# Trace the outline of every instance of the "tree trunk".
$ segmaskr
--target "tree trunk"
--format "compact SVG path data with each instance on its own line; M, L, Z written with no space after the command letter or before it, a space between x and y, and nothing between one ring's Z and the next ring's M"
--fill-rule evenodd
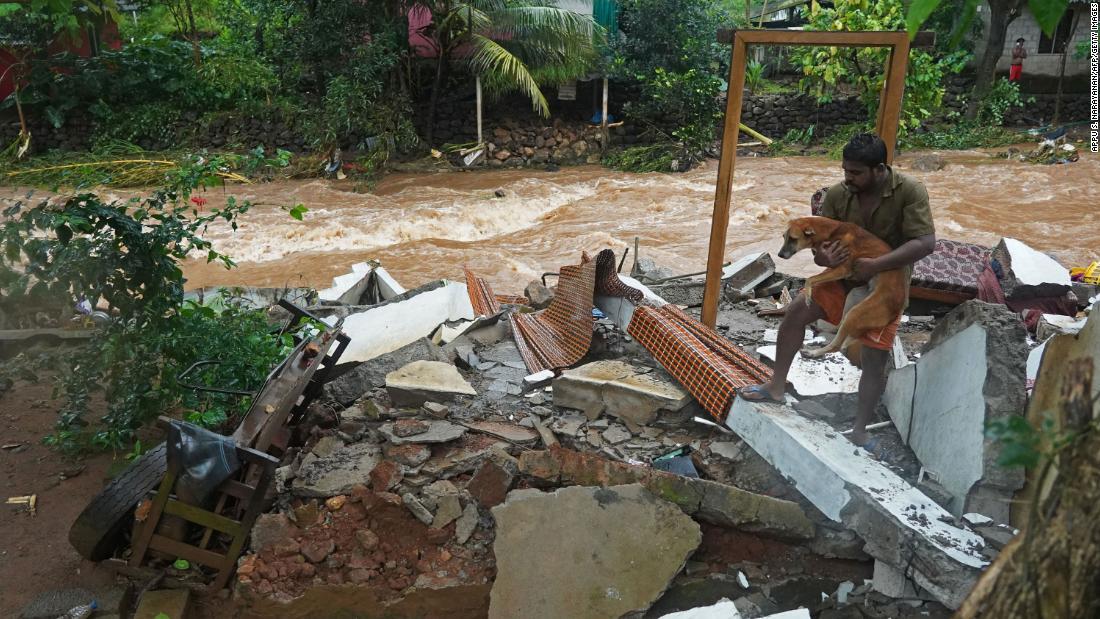
M1026 617L1030 619L1088 619L1100 615L1100 533L1100 430L1095 415L1095 401L1091 399L1094 360L1090 355L1067 360L1056 416L1062 420L1062 428L1076 430L1078 436L1067 447L1050 455L1029 482L1033 488L1050 489L1048 495L1030 499L1030 515L1023 531L1013 539L987 569L956 614L955 619Z
M439 96L444 83L448 68L448 58L447 47L442 41L437 59L437 67L431 91L429 106L427 117L426 140L429 147L434 146L433 138L434 136L434 125L436 117L436 112Z
M990 20L986 45L977 67L976 79L966 112L966 118L970 120L975 119L985 97L988 93L994 81L997 62L1003 53L1008 26L1019 16L1024 0L989 0L990 14Z
M191 0L185 0L190 38L192 44L193 56L193 60L196 67L201 66L202 62L202 57L199 42L199 36Z
M1070 31L1064 44L1063 51L1061 55L1060 68L1057 86L1057 91L1055 107L1051 123L1052 127L1056 125L1060 122L1060 116L1062 100L1064 75L1067 55L1077 27L1080 15L1080 13L1071 7L1067 10L1074 10Z

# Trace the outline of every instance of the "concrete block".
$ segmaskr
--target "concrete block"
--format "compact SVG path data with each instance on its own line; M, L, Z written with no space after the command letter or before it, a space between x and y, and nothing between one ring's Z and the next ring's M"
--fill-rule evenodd
M968 506L968 497L1000 495L1006 498L1023 485L1023 470L998 466L1000 444L984 435L988 421L1022 413L1025 403L1027 345L1023 326L1005 306L969 301L944 318L933 334L919 362L890 373L883 401L903 440L910 446L921 463L952 497L951 512L958 517L964 512L991 509L984 499L981 506ZM1007 500L990 516L1006 518ZM987 489L978 493L978 484Z
M687 514L711 524L757 532L777 538L807 540L814 537L814 526L797 503L750 492L737 487L702 479L685 477L654 469L611 461L594 454L556 447L546 451L527 451L520 455L519 470L522 474L551 483L604 486L617 484L640 483L656 496L676 504Z
M342 448L323 458L310 454L304 457L293 484L293 493L299 496L324 498L349 493L353 486L367 482L372 469L382 460L382 449L377 445L366 443L356 443Z
M351 266L351 271L333 278L333 287L318 291L318 296L321 301L335 302L347 305L358 304L369 285L374 267L368 263L356 263Z
M727 425L784 476L827 517L850 528L866 542L865 550L873 557L898 569L908 569L913 580L949 608L958 608L987 562L980 554L985 542L972 531L955 526L951 515L823 422L802 417L786 406L749 402L737 397L727 418Z
M425 290L411 297L382 304L347 316L343 324L343 330L352 339L342 357L341 362L366 361L398 349L420 338L429 337L443 322L463 320L471 321L476 318L464 283L444 282L436 287Z
M889 597L910 599L918 597L917 587L913 581L906 577L904 573L886 563L876 560L874 564L872 586L874 590Z
M610 415L638 425L648 425L656 419L659 411L679 411L691 401L691 395L663 372L635 366L619 361L598 361L565 371L553 382L554 405L583 411L589 419L595 419L605 411Z
M524 617L530 619L600 619L644 612L660 597L703 538L699 526L670 503L658 499L638 484L600 488L566 487L549 494L534 490L511 491L505 503L491 510L497 526L493 548L497 563L497 574L490 596L489 619ZM547 569L548 564L560 564L569 569Z
M800 397L811 397L834 393L857 393L861 371L852 365L842 353L831 353L819 359L809 359L796 354L789 371L788 381ZM756 348L761 357L774 361L776 354L776 345L767 345Z
M1040 318L1036 331L1036 339L1040 341L1044 341L1053 336L1059 334L1066 334L1073 335L1078 333L1084 327L1087 317L1079 318L1054 314L1043 314Z
M594 304L621 330L625 332L629 324L636 306L634 302L622 297L606 296L597 295L594 300ZM623 283L642 292L644 296L643 303L659 307L665 305L666 301L637 280L631 277L619 274L619 279Z
M993 249L991 257L1000 263L1003 274L1000 283L1007 299L1023 299L1048 296L1061 297L1067 294L1071 289L1071 282L1068 270L1048 255L1035 250L1018 240L1006 237Z
M472 386L465 381L453 364L435 361L415 361L386 375L386 388L395 406L419 406L429 401L438 402L453 400L458 395L478 395Z
M323 392L326 398L338 402L344 406L349 406L372 389L385 386L386 375L414 361L420 360L447 361L447 357L441 349L426 338L420 338L400 348L359 364L353 369L342 374L324 385Z
M775 273L775 265L769 253L761 252L740 257L722 270L723 292L734 296L738 298L751 297L756 287Z

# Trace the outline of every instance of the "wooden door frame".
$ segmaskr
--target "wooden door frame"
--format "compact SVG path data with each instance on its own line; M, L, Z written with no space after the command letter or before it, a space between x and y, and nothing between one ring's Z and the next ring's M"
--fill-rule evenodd
M789 46L882 47L891 49L886 63L885 84L880 95L876 131L887 145L887 162L892 163L897 135L909 53L911 46L908 34L903 31L870 31L858 32L779 30L722 30L718 34L719 41L732 44L732 59L730 69L718 175L712 220L701 322L709 327L715 328L721 284L721 276L732 192L732 185L742 107L748 45ZM934 38L933 33L919 32L913 41L913 47L927 47Z

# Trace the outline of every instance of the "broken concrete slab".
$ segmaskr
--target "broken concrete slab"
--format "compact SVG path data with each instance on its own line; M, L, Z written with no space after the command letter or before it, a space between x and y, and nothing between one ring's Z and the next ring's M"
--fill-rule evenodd
M297 496L324 498L349 493L354 485L367 483L371 470L382 460L382 450L380 446L368 443L358 443L345 446L322 458L310 453L304 458L292 485L293 491Z
M356 263L351 266L351 271L333 278L333 287L318 291L319 300L349 305L357 304L370 283L370 277L374 267L368 263Z
M450 401L459 395L478 395L472 386L463 378L453 364L436 361L414 361L386 375L386 389L395 406L420 406L428 401L437 402Z
M524 291L524 296L528 299L530 307L537 310L543 309L549 306L555 295L538 280L532 280L526 287Z
M337 402L344 406L349 406L372 389L385 386L386 375L414 361L427 360L445 362L450 361L442 350L426 338L420 338L398 349L357 365L354 369L344 373L326 383L322 389L326 398Z
M803 417L783 405L747 402L738 396L725 422L730 428L793 483L825 516L852 529L864 539L868 554L900 570L949 608L958 608L987 562L981 554L985 542L972 531L956 526L951 515L879 462L822 422Z
M999 466L1001 444L985 434L988 423L1022 413L1026 400L1026 368L1028 352L1024 327L1015 314L1002 305L973 300L962 304L941 320L919 360L890 374L884 401L888 411L904 442L911 447L921 464L952 497L951 512L957 517L968 511L984 513L1002 522L1008 522L1011 496L1024 482L1023 469Z
M581 410L592 421L605 411L610 415L626 420L637 425L647 425L655 420L659 411L678 411L691 402L691 396L663 371L640 367L615 360L593 362L573 369L565 370L553 383L554 406Z
M1005 297L1012 300L1018 300L1039 297L1063 297L1072 289L1069 271L1048 255L1035 250L1018 240L1005 236L993 250L991 255L1000 265L1003 276L999 278Z
M467 542L477 528L480 516L476 505L472 501L466 505L461 516L456 520L455 537L457 543L461 545Z
M184 300L212 307L224 307L227 301L247 309L265 309L276 304L281 300L286 300L300 306L311 306L318 295L312 288L284 288L241 286L214 286L189 291L184 294Z
M423 444L444 443L460 439L466 431L466 427L443 420L428 420L423 422L428 427L422 432L407 436L399 436L396 431L396 422L390 422L382 425L379 430L391 444L398 446L410 444Z
M1083 317L1079 318L1055 314L1043 314L1040 318L1036 328L1036 340L1043 341L1054 335L1061 334L1077 334L1084 327L1087 317Z
M398 349L420 338L430 336L441 324L451 321L476 319L465 284L445 281L437 287L426 290L411 297L392 301L346 316L342 329L352 339L341 357L341 362L366 361Z
M490 595L489 619L542 618L602 619L643 612L661 595L703 538L699 526L672 504L657 498L638 484L600 488L568 487L547 494L537 490L517 490L509 494L507 502L492 509L497 526L494 550L497 560L497 576ZM558 562L562 569L548 569L548 565Z
M465 424L468 429L497 437L515 444L524 445L531 444L538 440L539 436L536 431L513 423L490 421L472 421Z
M660 619L743 619L741 615L733 601L723 598L715 604L667 614L661 616Z
M519 470L523 474L551 484L606 485L640 483L657 496L676 504L687 514L709 523L751 531L783 539L807 540L814 537L814 527L800 507L795 503L746 491L736 487L702 479L685 477L646 467L608 460L595 454L554 447L549 450L524 452L519 458Z
M722 286L724 294L732 296L737 299L751 297L756 287L775 273L775 265L769 253L762 252L753 254L747 254L733 261L729 266L723 267L722 274Z
M595 306L601 310L619 329L625 332L630 322L637 304L624 297L596 295L594 301ZM639 281L631 277L619 274L618 279L627 286L642 292L644 299L640 302L647 305L659 307L666 304L665 299L655 293Z
M800 397L811 397L834 393L857 393L861 371L850 363L842 353L831 353L819 359L809 359L796 354L788 374L788 381ZM757 352L763 357L774 362L776 354L776 345L757 347Z

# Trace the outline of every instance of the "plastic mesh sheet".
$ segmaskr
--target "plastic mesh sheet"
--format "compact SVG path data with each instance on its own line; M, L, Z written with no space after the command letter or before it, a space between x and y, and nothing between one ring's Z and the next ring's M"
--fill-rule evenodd
M647 349L662 366L718 421L724 422L738 388L766 382L771 376L771 370L755 358L673 305L666 305L659 308L641 306L636 309L627 332Z

